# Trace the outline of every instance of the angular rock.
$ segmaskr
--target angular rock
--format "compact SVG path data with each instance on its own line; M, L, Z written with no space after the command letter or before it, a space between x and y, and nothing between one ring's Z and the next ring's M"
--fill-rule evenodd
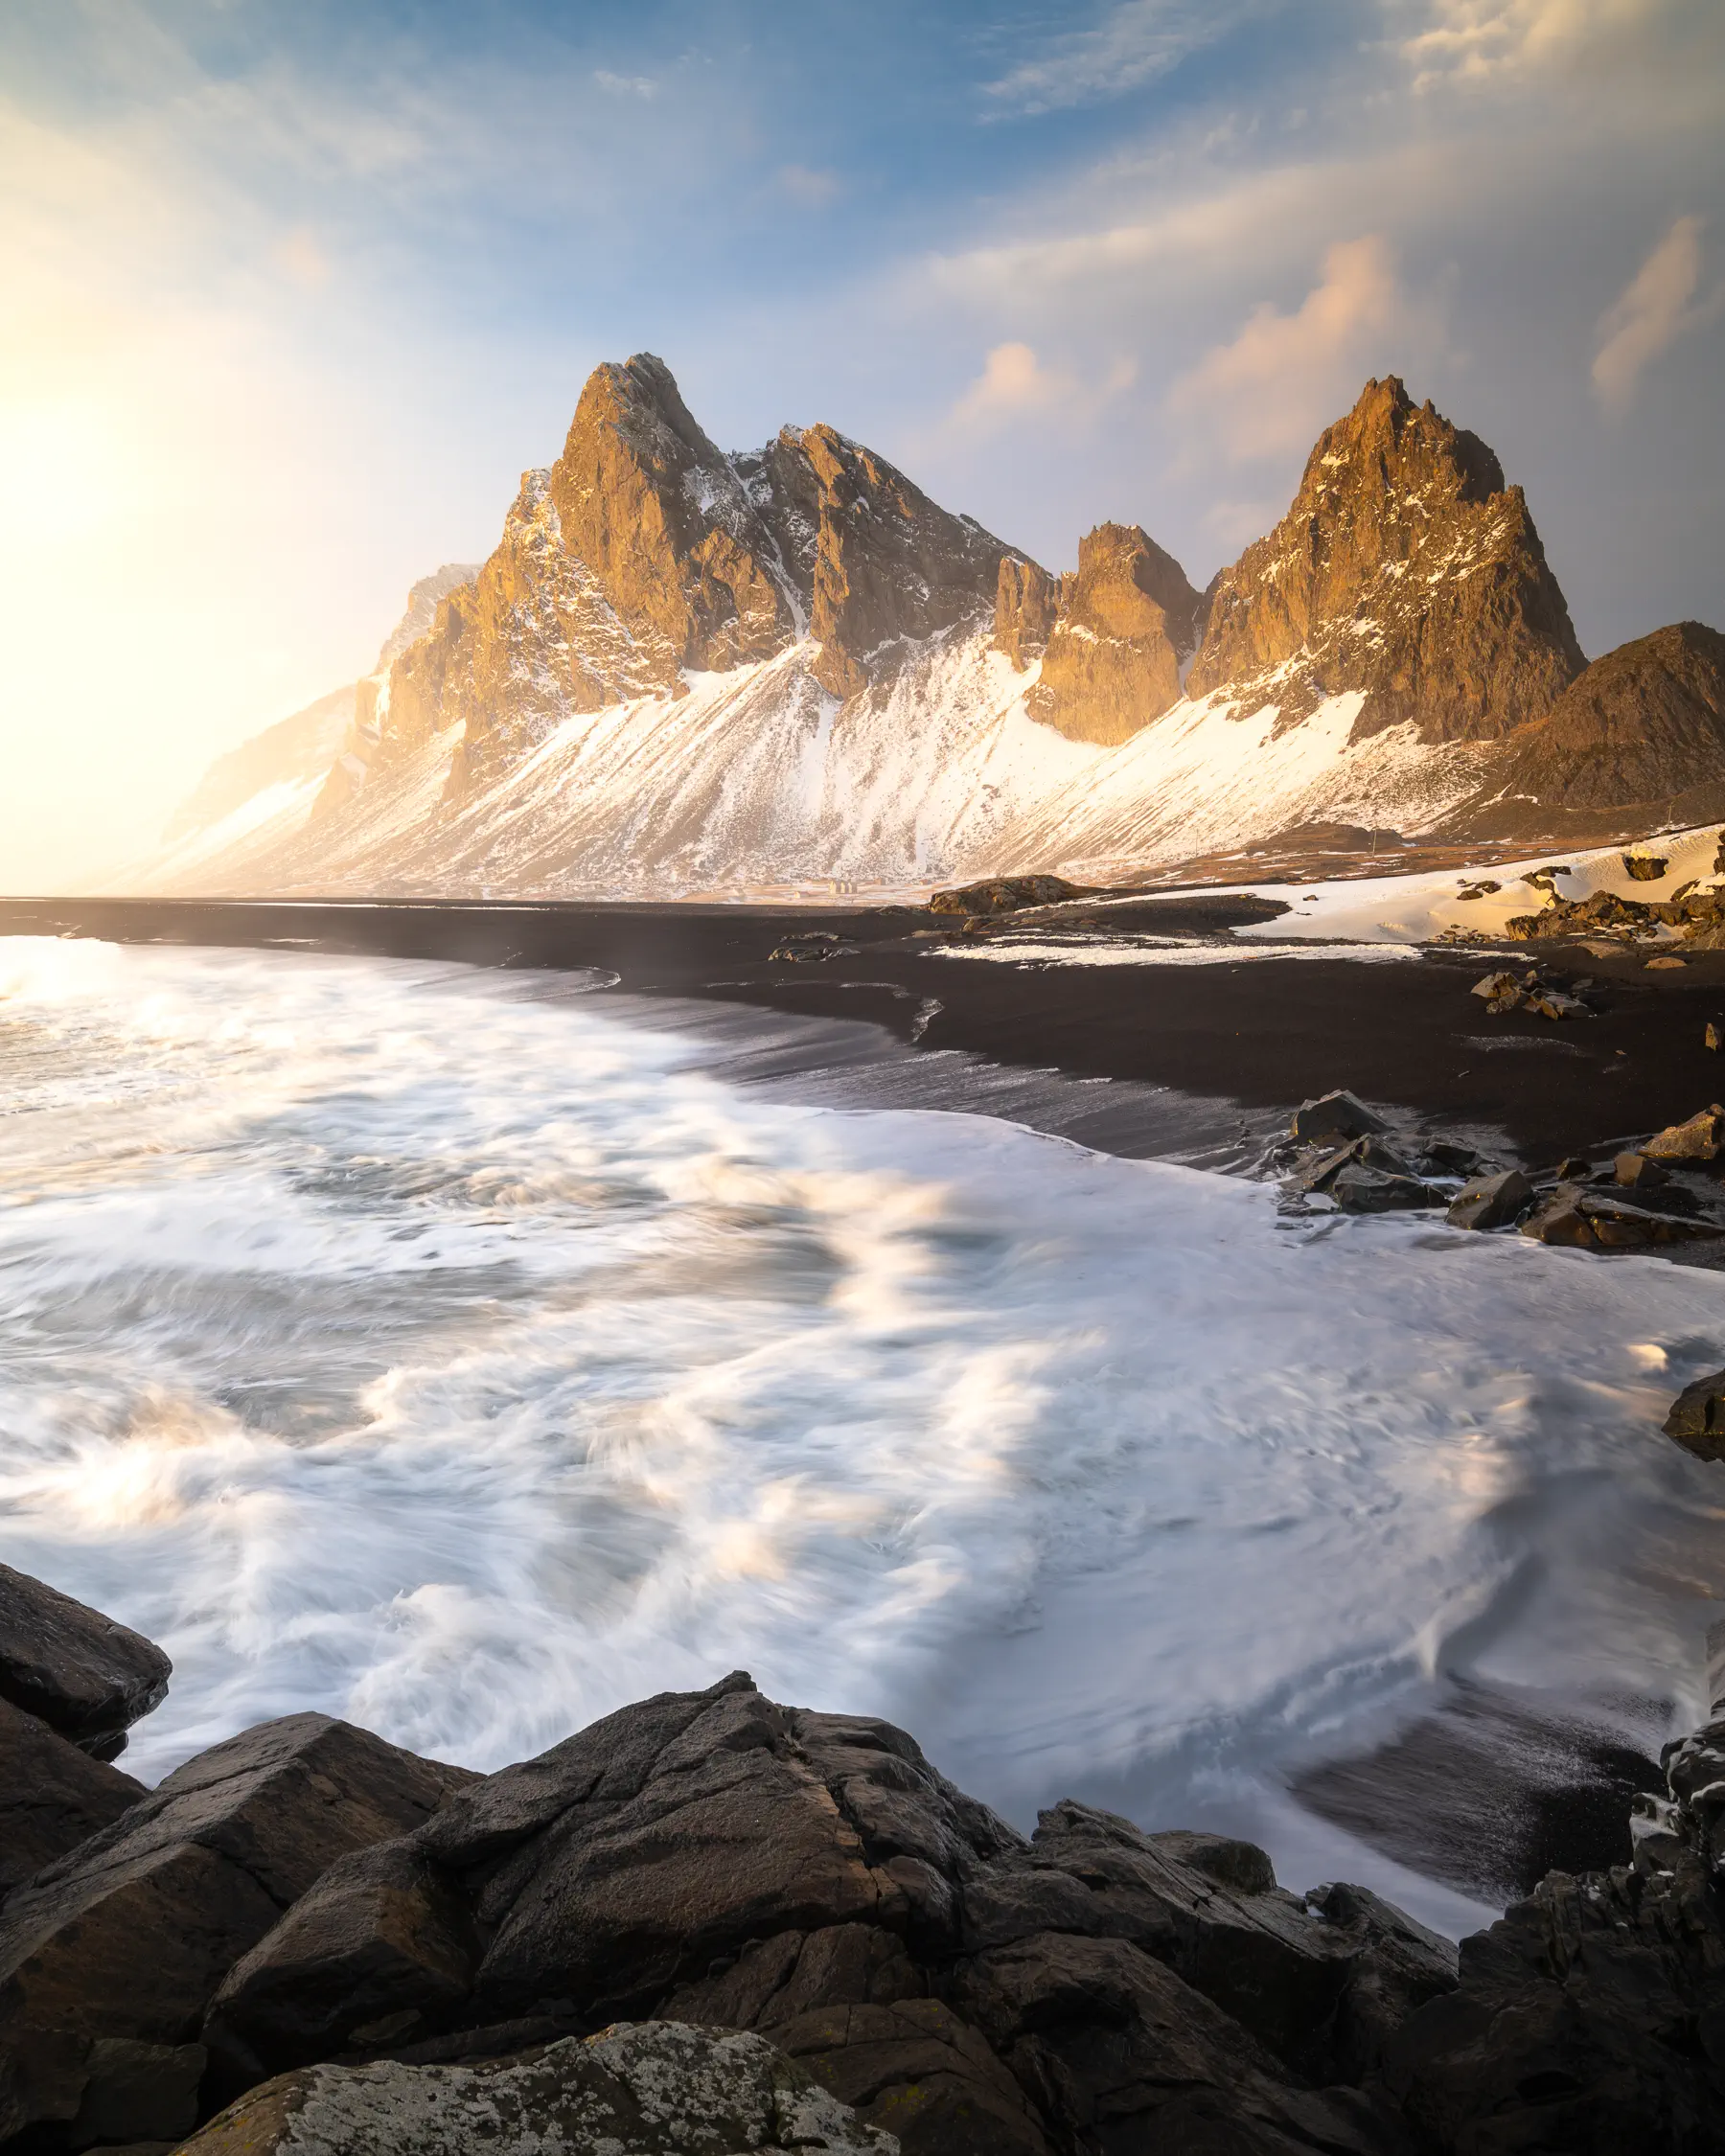
M1281 706L1283 722L1341 691L1365 692L1355 739L1411 721L1426 742L1493 740L1544 714L1585 664L1520 488L1506 488L1499 460L1481 440L1410 399L1400 379L1368 382L1354 409L1319 438L1287 517L1218 579L1204 639L1185 686L1195 696L1225 688L1250 707L1260 690ZM1438 564L1465 558L1471 566L1464 578L1443 573Z
M1310 1191L1328 1190L1344 1167L1355 1165L1402 1178L1413 1176L1411 1165L1391 1147L1370 1134L1326 1155L1294 1179L1296 1187Z
M1725 1369L1695 1381L1679 1394L1663 1424L1664 1433L1700 1458L1708 1460L1725 1459Z
M1716 2034L1725 2007L1725 1946L1715 1890L1697 1857L1674 1840L1670 1865L1650 1862L1576 1879L1556 1871L1486 1931L1461 1942L1460 1986L1415 2011L1389 2042L1383 2082L1419 2137L1443 2151L1551 2150L1581 2156L1697 2156L1725 2145L1725 2077Z
M1668 868L1668 860L1661 857L1626 853L1622 858L1623 869L1634 882L1652 882L1664 880Z
M893 2142L868 2126L764 2038L652 2022L615 2027L584 2041L565 2040L526 2055L475 2066L405 2065L314 2066L265 2083L217 2117L185 2145L191 2156L470 2156L477 2148L508 2156L725 2156L754 2149L830 2152L830 2156L892 2156Z
M1725 1109L1714 1103L1681 1124L1668 1127L1644 1142L1639 1149L1644 1156L1654 1160L1713 1161L1725 1152Z
M1079 2149L1228 2151L1230 2156L1284 2156L1316 2147L1343 2156L1396 2147L1399 2137L1352 2091L1310 2092L1289 2085L1273 2057L1175 1972L1125 1939L1044 1933L983 1952L958 1970L953 2003L981 2029L1052 2127L1058 2145Z
M1529 1008L1536 1014L1553 1021L1570 1021L1591 1017L1594 1013L1581 998L1548 989L1529 998Z
M97 1757L110 1759L124 1748L125 1731L165 1698L172 1665L164 1652L140 1635L37 1580L0 1564L0 1697L37 1718Z
M1669 1172L1659 1160L1640 1152L1624 1152L1615 1156L1613 1169L1615 1182L1620 1186L1643 1192L1667 1186L1670 1181Z
M1334 1931L1358 1943L1347 1985L1340 2001L1325 2065L1338 2081L1358 2085L1380 2070L1390 2040L1415 2008L1454 1991L1458 1983L1458 1948L1368 1889L1338 1882L1316 1889L1305 1898Z
M1393 1174L1351 1163L1336 1173L1329 1185L1330 1194L1343 1211L1369 1214L1434 1207L1445 1203L1444 1193L1411 1176Z
M340 1854L414 1828L471 1776L423 1760L332 1717L308 1712L263 1725L187 1762L106 1827L13 1891L0 1913L0 2077L12 2073L23 2120L62 2116L38 2105L61 2100L51 2086L58 2045L122 2037L173 2048L197 2037L206 2006L228 1970Z
M1495 1015L1519 1007L1527 999L1523 981L1509 970L1499 970L1484 976L1473 985L1471 993L1486 1000L1488 1009Z
M1561 1182L1540 1207L1522 1226L1522 1234L1547 1243L1578 1248L1628 1249L1711 1239L1725 1232L1713 1221L1635 1205L1599 1194L1583 1191L1575 1182Z
M1177 562L1136 525L1101 524L1080 541L1078 574L1063 582L1059 616L1047 637L1039 681L1027 700L1031 715L1073 739L1106 745L1119 745L1173 705L1182 695L1181 667L1195 646L1203 602Z
M1458 1227L1488 1231L1512 1226L1533 1198L1532 1186L1519 1170L1510 1169L1467 1184L1452 1201L1445 1215L1448 1225Z
M70 1743L39 1720L0 1700L0 1900L30 1875L111 1823L148 1794L143 1784Z
M1384 1131L1386 1125L1350 1092L1339 1089L1321 1097L1303 1102L1295 1113L1290 1126L1293 1138L1304 1143L1352 1139Z

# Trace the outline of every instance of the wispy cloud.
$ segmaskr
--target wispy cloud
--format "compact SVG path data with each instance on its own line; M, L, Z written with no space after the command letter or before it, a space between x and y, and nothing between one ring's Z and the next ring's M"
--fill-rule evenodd
M1237 461L1280 455L1305 445L1351 389L1368 356L1397 316L1401 304L1393 254L1384 237L1372 235L1331 246L1324 258L1322 280L1292 313L1280 313L1267 302L1256 307L1235 338L1208 352L1169 391L1168 407L1176 417L1198 420L1213 429L1228 455Z
M1117 0L1094 28L1056 35L1043 52L984 87L999 112L1030 115L1099 102L1121 94L1172 71L1189 55L1222 37L1251 11L1237 0L1211 0L1209 5L1191 5L1188 0Z
M608 70L600 69L593 72L593 80L610 95L650 101L657 95L659 86L656 80L644 76L626 76Z
M780 191L800 206L813 209L824 208L833 202L842 191L842 184L837 172L826 170L809 168L798 164L790 164L781 168L775 176Z
M1636 275L1598 325L1598 347L1591 370L1594 390L1607 411L1620 415L1630 407L1644 369L1688 331L1716 317L1725 299L1725 288L1698 307L1693 302L1701 281L1703 219L1694 216L1680 216L1650 253Z

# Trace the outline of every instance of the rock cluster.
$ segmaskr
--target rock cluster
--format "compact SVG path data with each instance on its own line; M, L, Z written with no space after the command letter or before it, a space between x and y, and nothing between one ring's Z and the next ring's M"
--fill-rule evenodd
M1510 916L1502 932L1511 941L1564 939L1648 943L1659 940L1662 928L1679 930L1688 948L1718 948L1725 923L1725 890L1695 881L1681 885L1668 899L1642 901L1601 889L1576 900L1564 900L1548 882L1535 886L1546 890L1546 905L1537 912ZM1644 857L1638 881L1663 881L1667 865L1655 857Z
M936 914L997 915L1069 902L1095 894L1058 876L1044 875L993 879L977 883L935 890L929 903L929 909Z
M1725 1905L1715 1879L1725 1721L1669 1752L1669 1796L1639 1823L1635 1865L1576 1881L1557 1873L1460 1953L1360 1887L1285 1892L1254 1846L1206 1833L1154 1832L1071 1800L1046 1809L1028 1840L940 1777L908 1734L881 1721L776 1706L740 1673L700 1692L660 1695L611 1714L538 1757L482 1779L417 1758L320 1714L265 1724L191 1761L0 1904L0 2148L14 2156L179 2141L202 2118L197 2156L296 2150L422 2156L471 2146L655 2156L775 2146L908 2156L1079 2156L1141 2147L1246 2156L1473 2156L1485 2148L1702 2151L1725 2133L1725 2067L1708 2034L1725 2005Z

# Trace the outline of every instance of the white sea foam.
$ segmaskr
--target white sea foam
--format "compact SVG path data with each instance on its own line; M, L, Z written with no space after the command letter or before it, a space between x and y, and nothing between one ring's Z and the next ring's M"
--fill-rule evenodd
M1212 1821L1261 1833L1302 1885L1332 1852L1275 1794L1290 1764L1346 1747L1450 1668L1594 1700L1665 1698L1691 1711L1706 1595L1725 1592L1714 1477L1656 1434L1668 1393L1719 1358L1725 1282L1644 1259L1599 1260L1392 1219L1284 1224L1269 1188L1173 1166L1106 1158L980 1116L786 1107L703 1073L693 1040L600 1011L558 979L367 960L17 942L1 945L0 1554L162 1640L177 1663L169 1703L138 1730L127 1763L147 1776L262 1715L321 1706L413 1747L492 1768L629 1699L747 1665L775 1697L898 1718L959 1781L1018 1818L1071 1790L1161 1824ZM1463 1906L1357 1849L1346 1869L1457 1923Z

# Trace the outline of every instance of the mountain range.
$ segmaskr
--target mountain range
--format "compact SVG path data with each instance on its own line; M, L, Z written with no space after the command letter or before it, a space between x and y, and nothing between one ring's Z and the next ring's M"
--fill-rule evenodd
M723 453L692 418L665 363L641 355L592 373L556 464L525 474L491 558L423 579L373 671L214 764L134 886L192 892L668 896L827 883L883 887L1034 869L1096 883L1164 875L1181 862L1326 830L1454 845L1598 841L1725 816L1725 637L1699 623L1675 623L1588 664L1526 501L1487 445L1385 378L1317 441L1287 516L1201 592L1145 530L1106 522L1079 541L1077 570L1056 576L830 426L786 427L759 451Z

